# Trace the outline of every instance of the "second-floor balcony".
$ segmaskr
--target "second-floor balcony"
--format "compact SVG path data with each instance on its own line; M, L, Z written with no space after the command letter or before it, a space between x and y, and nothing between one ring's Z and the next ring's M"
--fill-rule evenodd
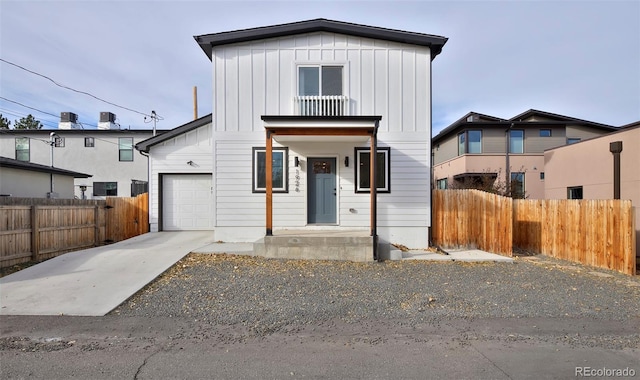
M347 96L341 95L332 95L330 96L296 96L294 99L296 114L302 116L349 116L349 100Z

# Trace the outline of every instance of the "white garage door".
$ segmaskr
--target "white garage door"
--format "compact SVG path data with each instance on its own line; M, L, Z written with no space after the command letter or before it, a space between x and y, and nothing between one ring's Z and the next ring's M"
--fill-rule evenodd
M163 175L163 203L162 208L163 230L167 231L190 230L208 230L212 229L212 179L210 175L176 174L176 175Z

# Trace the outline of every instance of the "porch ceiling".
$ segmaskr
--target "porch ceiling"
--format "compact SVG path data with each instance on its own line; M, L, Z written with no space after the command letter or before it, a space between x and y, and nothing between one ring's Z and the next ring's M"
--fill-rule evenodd
M311 142L366 142L376 133L381 116L357 116L323 117L279 116L262 116L265 129L272 133L274 139L279 142L290 142L294 141Z

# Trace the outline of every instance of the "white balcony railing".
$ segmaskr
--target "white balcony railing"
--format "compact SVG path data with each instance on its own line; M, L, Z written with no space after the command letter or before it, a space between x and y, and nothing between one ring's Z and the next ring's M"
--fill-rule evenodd
M301 116L344 116L348 115L348 97L343 95L334 95L332 96L297 96L294 98L295 106L297 110L297 114Z

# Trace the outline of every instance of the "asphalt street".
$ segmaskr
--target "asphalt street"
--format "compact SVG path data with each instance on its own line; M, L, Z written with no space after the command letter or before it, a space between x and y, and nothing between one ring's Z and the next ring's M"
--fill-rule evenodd
M623 341L637 335L640 319L621 322L586 319L531 318L457 319L434 324L410 325L397 321L371 320L348 324L331 321L311 326L294 326L267 336L254 336L247 328L236 326L217 326L183 318L29 316L1 316L0 356L3 379L113 379L380 379L470 378L477 379L555 379L576 378L576 372L597 374L601 371L625 371L640 375L640 350L636 347L614 348L598 341L599 335L616 335Z

